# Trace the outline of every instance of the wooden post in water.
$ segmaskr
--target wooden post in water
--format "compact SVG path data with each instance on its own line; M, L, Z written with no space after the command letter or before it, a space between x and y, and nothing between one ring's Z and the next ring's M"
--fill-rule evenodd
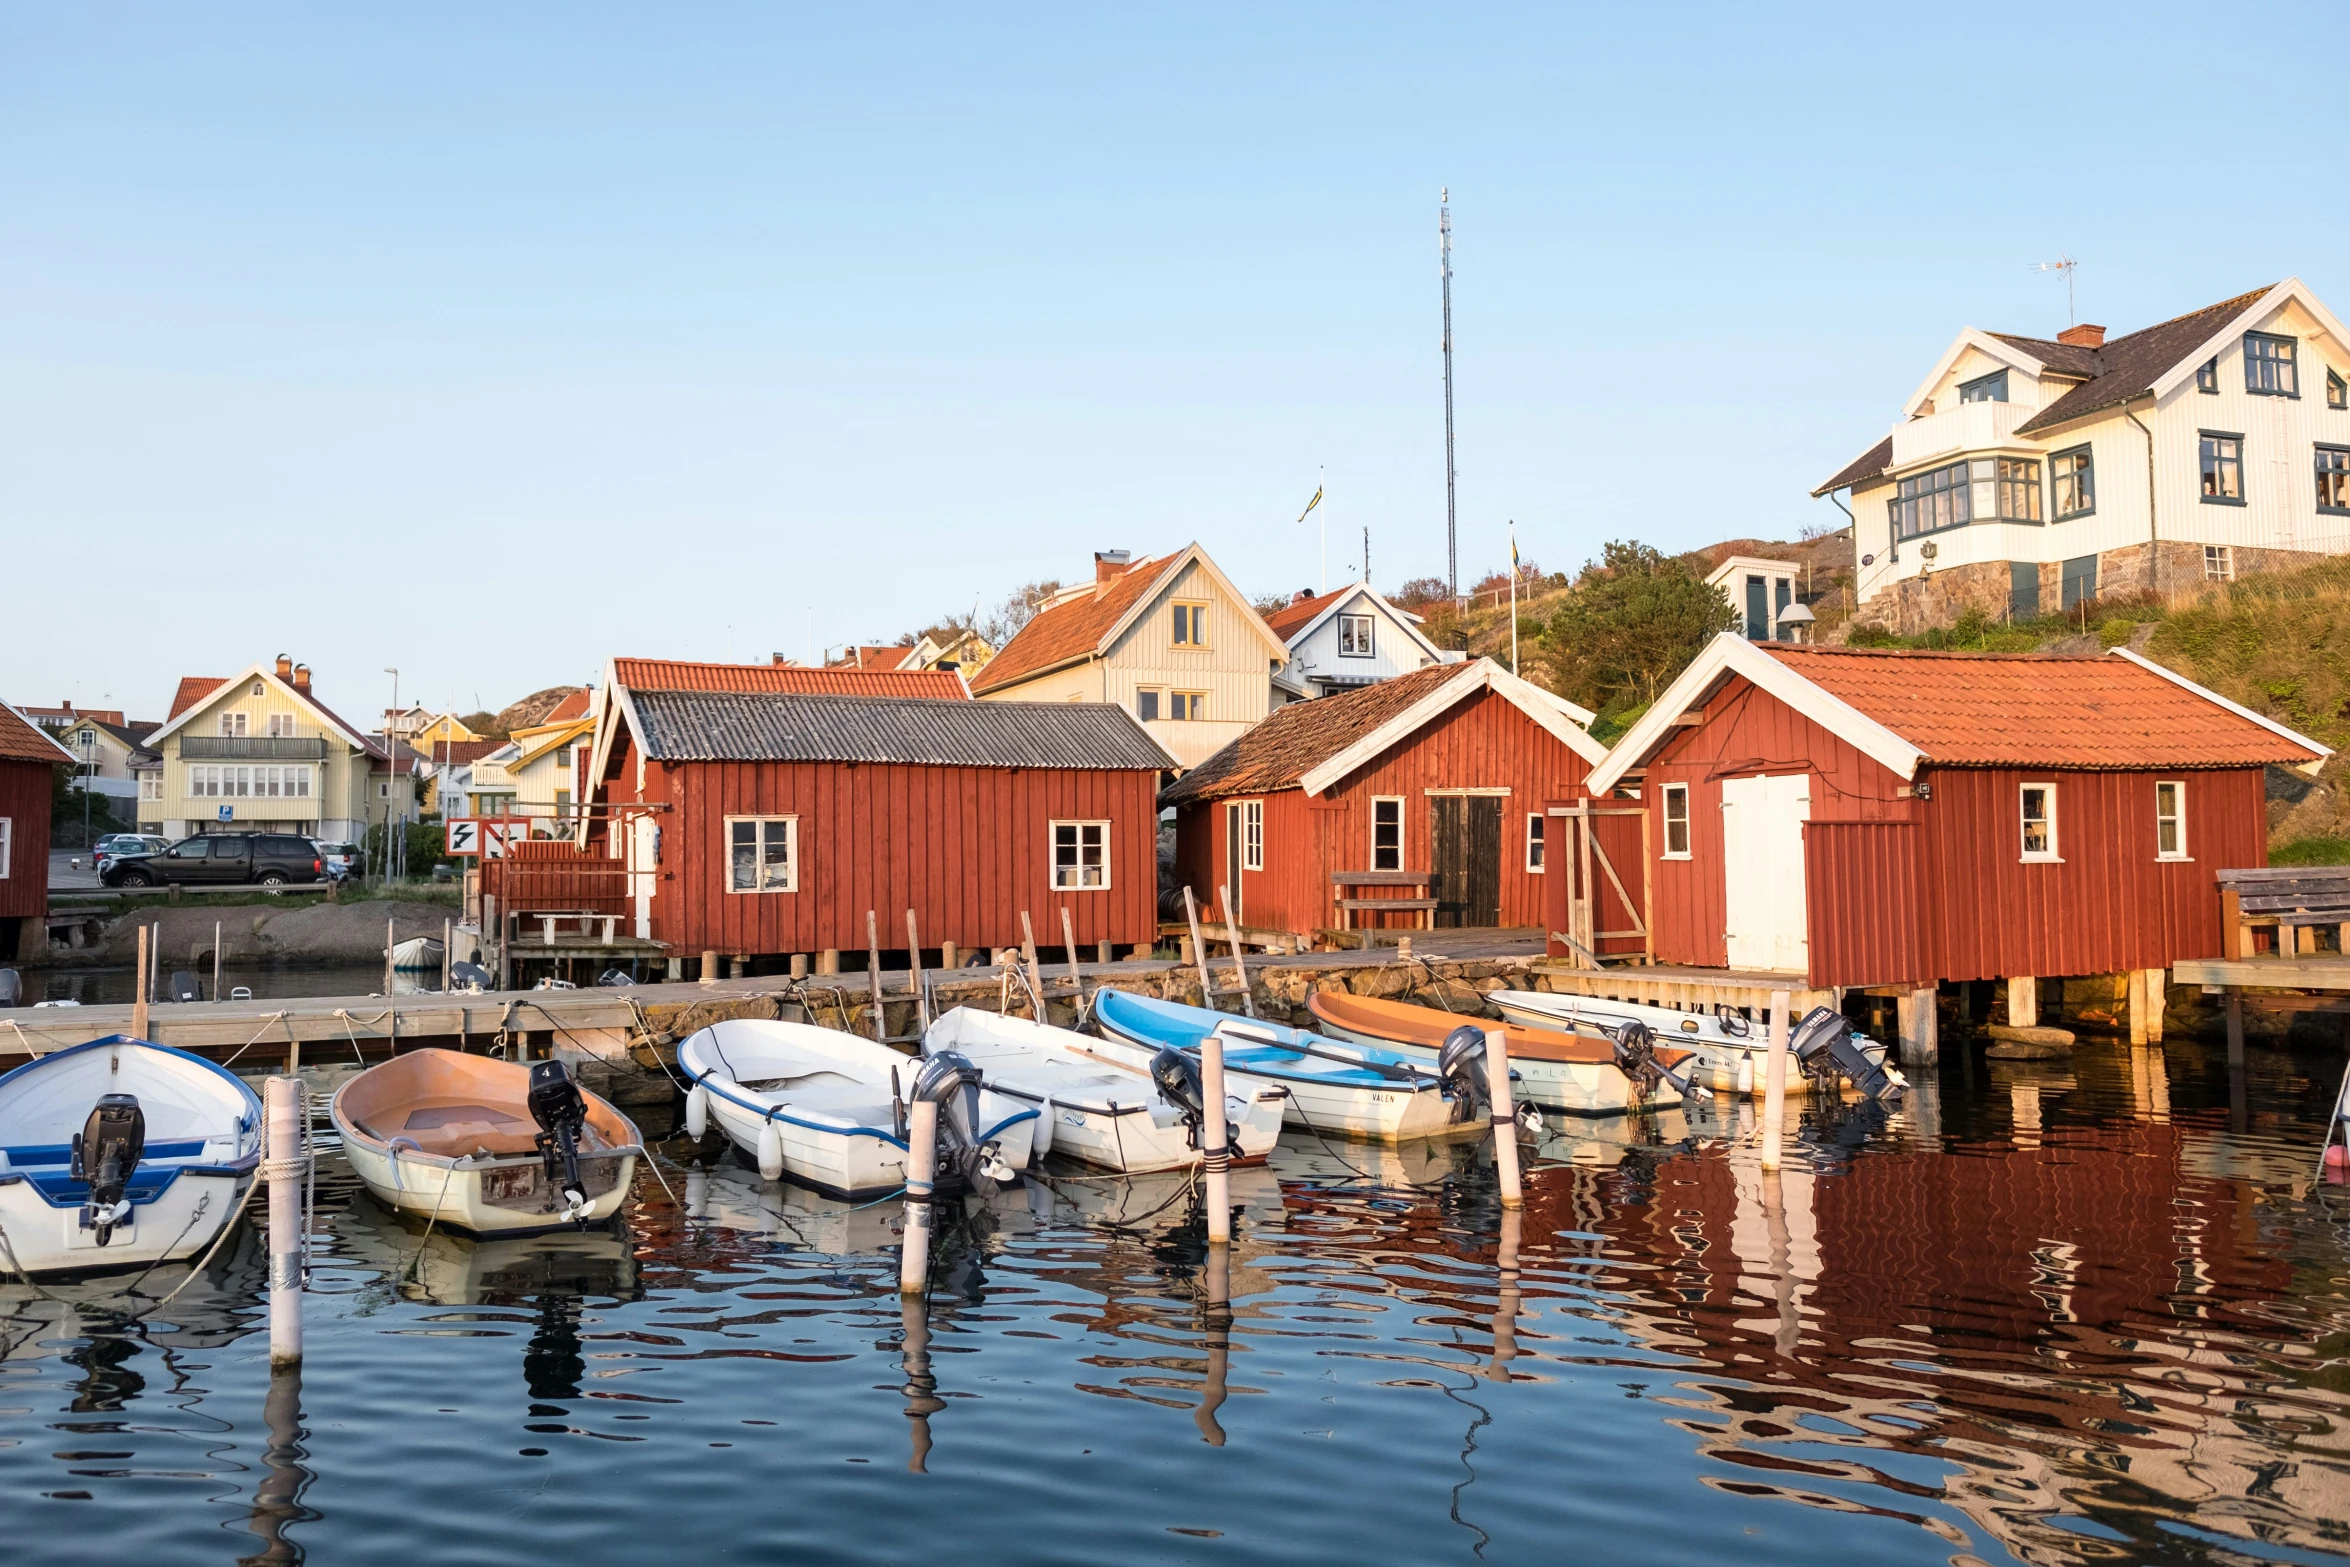
M2239 987L2229 985L2225 992L2226 1050L2227 1063L2231 1069L2241 1070L2245 1063L2245 1043L2243 993Z
M216 1002L223 1000L222 975L223 971L222 948L224 929L224 922L216 920L214 952L215 956L212 995L211 999Z
M2149 1044L2162 1044L2164 1035L2164 1020L2167 1007L2168 969L2159 967L2145 970L2145 987L2147 1006L2146 1033Z
M1790 992L1774 990L1771 995L1762 1138L1761 1163L1765 1171L1776 1171L1781 1164L1788 1057Z
M1220 1033L1211 1032L1201 1040L1201 1071L1203 1110L1201 1127L1204 1196L1207 1238L1211 1248L1228 1245L1231 1238L1228 1127L1225 1106L1224 1042Z
M2011 1027L2035 1027L2039 1021L2039 1000L2036 976L2012 976L2007 979L2008 1022Z
M1245 1014L1251 1018L1255 1017L1253 1001L1245 968L1240 935L1233 915L1229 885L1220 885L1219 893L1231 949L1233 965L1240 984L1241 998Z
M138 928L135 985L132 1024L132 1035L144 1041L149 1038L149 1003L147 979L150 960L150 941L152 926L142 922Z
M869 909L867 915L869 946L869 989L872 1007L874 1039L878 1042L887 1044L886 1018L881 986L877 918L875 911Z
M910 907L906 912L906 923L909 942L909 973L915 1001L918 1031L926 1034L930 1025L928 1000L924 986L924 975L921 959L921 948L916 911Z
M265 1081L266 1163L264 1167L269 1199L269 1327L270 1359L273 1369L297 1366L302 1359L303 1229L302 1198L306 1168L303 1145L304 1090L299 1078L274 1076Z
M1500 1189L1500 1199L1505 1211L1523 1207L1523 1200L1517 1136L1518 1127L1511 1096L1506 1030L1499 1028L1484 1029L1486 1067L1491 1105L1491 1124Z
M1494 1351L1487 1371L1488 1378L1505 1381L1509 1379L1508 1362L1515 1357L1515 1319L1519 1312L1520 1286L1519 1254L1522 1238L1523 1210L1518 1208L1505 1208L1501 1214L1497 1260L1498 1285L1496 1305L1491 1324Z
M394 922L392 918L387 918L386 945L384 950L383 993L387 1000L393 995L394 978L394 948L396 944Z
M1202 1006L1210 1010L1217 1010L1195 898L1191 888L1187 883L1183 889L1185 906L1191 932L1191 956L1196 964L1202 987Z
M705 950L702 955L699 977L699 982L706 986L714 985L720 976L719 954L713 950Z
M926 1292L933 1221L932 1207L936 1172L936 1138L939 1107L935 1101L917 1098L908 1107L908 1135L900 1287L902 1295L919 1295Z
M1072 918L1069 908L1064 904L1059 911L1064 936L1065 952L1074 993L1074 1004L1081 1016L1083 1012L1085 1001L1084 987L1073 936Z
M1900 1062L1909 1065L1931 1065L1938 1060L1938 1021L1936 988L1929 986L1905 991L1897 998L1897 1026Z
M443 956L441 970L441 991L444 995L450 991L452 978L454 921L444 918Z

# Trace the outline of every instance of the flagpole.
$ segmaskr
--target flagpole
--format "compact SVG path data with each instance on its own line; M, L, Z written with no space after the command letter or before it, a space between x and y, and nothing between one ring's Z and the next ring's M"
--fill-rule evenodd
M1320 577L1318 593L1327 593L1327 515L1326 492L1326 466L1318 468L1317 495L1325 497L1325 502L1321 508L1320 529Z
M1517 589L1518 581L1518 557L1514 537L1514 521L1510 533L1511 555L1511 673L1515 676L1519 674Z

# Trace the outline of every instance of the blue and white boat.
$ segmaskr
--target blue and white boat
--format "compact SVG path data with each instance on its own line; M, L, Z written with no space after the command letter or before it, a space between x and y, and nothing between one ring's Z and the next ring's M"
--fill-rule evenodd
M1285 1123L1327 1135L1394 1141L1436 1136L1454 1129L1454 1109L1435 1070L1399 1051L1356 1042L1343 1042L1287 1026L1237 1017L1206 1009L1105 989L1095 996L1093 1014L1108 1055L1147 1070L1149 1058L1168 1046L1194 1055L1209 1034L1221 1035L1227 1069L1286 1088Z
M678 1046L678 1066L692 1084L687 1103L687 1130L698 1138L712 1121L771 1181L785 1176L832 1195L858 1199L889 1194L905 1183L907 1106L915 1096L934 1098L940 1106L939 1185L1011 1180L1029 1166L1040 1131L1036 1107L983 1088L978 1069L959 1055L916 1059L847 1033L800 1023L747 1019L722 1021L691 1035Z
M233 1073L196 1055L118 1034L45 1055L0 1076L0 1270L31 1276L117 1271L194 1257L226 1227L256 1172L261 1155L262 1107L254 1092Z

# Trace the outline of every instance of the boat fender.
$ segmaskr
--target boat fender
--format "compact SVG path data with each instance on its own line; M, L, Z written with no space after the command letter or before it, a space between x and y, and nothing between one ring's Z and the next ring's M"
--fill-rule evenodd
M132 1209L126 1189L144 1152L145 1117L136 1096L113 1092L100 1097L81 1130L72 1139L70 1172L74 1178L87 1182L90 1192L79 1217L83 1226L92 1230L98 1247L109 1245L114 1228L129 1219Z
M1056 1118L1056 1107L1052 1098L1049 1094L1042 1098L1034 1124L1032 1146L1032 1160L1041 1159L1051 1152L1054 1139L1054 1125Z
M1735 1093L1742 1097L1751 1096L1755 1088L1754 1077L1754 1065L1752 1052L1738 1052L1738 1059L1735 1078Z
M757 1145L757 1165L762 1179L772 1181L780 1179L784 1172L784 1159L782 1138L779 1125L771 1118L762 1122Z
M1452 1120L1458 1124L1490 1119L1491 1105L1487 1076L1484 1032L1475 1026L1463 1025L1450 1031L1439 1050L1437 1063L1443 1096L1453 1104Z
M686 1095L685 1116L685 1128L688 1136L698 1141L707 1135L709 1120L709 1091L704 1084L697 1082Z

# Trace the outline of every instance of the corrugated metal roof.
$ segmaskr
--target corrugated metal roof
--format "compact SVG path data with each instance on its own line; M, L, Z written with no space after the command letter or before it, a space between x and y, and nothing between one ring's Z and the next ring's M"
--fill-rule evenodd
M800 665L706 663L689 661L620 657L613 661L613 682L634 691L764 692L892 697L966 698L969 694L959 673L951 670L877 670L846 667L818 668Z
M1125 709L1110 704L994 702L924 698L871 698L771 693L639 691L632 696L648 756L656 760L904 763L918 765L1159 771L1178 764Z

